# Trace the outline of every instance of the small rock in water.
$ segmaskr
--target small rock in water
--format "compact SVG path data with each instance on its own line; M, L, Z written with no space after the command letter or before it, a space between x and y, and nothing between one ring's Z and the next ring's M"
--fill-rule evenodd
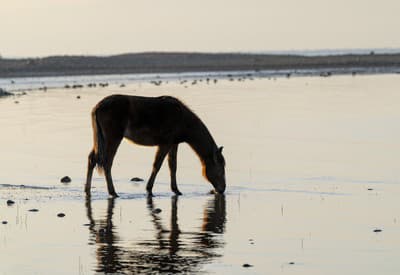
M2 225L3 223L4 225L8 223L7 221L2 221Z
M61 217L65 217L65 214L63 213L58 213L57 216L58 217L63 218Z
M79 99L82 97L78 95L76 98Z
M10 206L16 203L12 200L7 200L7 205Z
M373 188L369 188L366 190L370 191L375 190Z
M246 263L242 265L243 267L248 268L253 266L253 265Z
M39 212L39 210L34 208L34 209L27 210L30 212Z
M382 229L377 229L373 230L373 232L377 233L382 232Z
M64 177L60 179L62 180L59 180L63 183L70 183L71 182L71 178L67 176Z
M152 213L157 214L163 211L159 208L157 208L153 210Z
M294 262L289 262L289 265L294 265L296 263Z
M133 178L129 181L138 182L145 181L143 179L138 177L135 177Z

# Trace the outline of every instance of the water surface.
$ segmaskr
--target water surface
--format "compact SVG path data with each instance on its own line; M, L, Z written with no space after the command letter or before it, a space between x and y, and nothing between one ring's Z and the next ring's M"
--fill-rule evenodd
M400 110L399 75L371 75L367 76L352 76L243 79L219 79L216 84L198 79L194 85L171 79L157 86L142 80L120 87L120 79L106 88L57 89L29 92L24 96L0 99L0 152L0 220L9 222L0 226L1 274L77 274L143 272L147 273L176 272L196 273L315 274L398 274L400 267L397 259L400 252L399 223L400 206L398 200L400 191L398 165L400 158ZM82 195L87 156L92 146L90 111L95 102L112 93L136 94L154 96L167 94L179 97L203 119L219 145L224 145L228 185L226 196L209 195L210 186L202 177L199 161L188 145L180 145L178 153L178 185L184 195L176 199L170 191L167 164L161 169L153 190L156 196L149 201L145 194L145 183L129 182L132 177L148 178L156 148L141 147L125 142L121 144L114 163L113 172L116 190L122 197L113 200L108 198L104 181L100 175L95 174L92 199L88 200ZM72 178L71 184L63 184L58 181L66 174ZM16 205L6 206L6 199L14 200ZM56 216L61 212L67 214L63 219Z

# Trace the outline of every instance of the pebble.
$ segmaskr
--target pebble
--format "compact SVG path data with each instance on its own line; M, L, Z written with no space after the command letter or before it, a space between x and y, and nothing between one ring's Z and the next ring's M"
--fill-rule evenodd
M78 95L76 98L79 99L82 97Z
M61 217L65 217L65 214L63 213L58 213L57 216L58 217L63 218Z
M242 265L243 267L248 268L253 266L253 265L246 263Z
M62 180L59 180L63 183L70 183L71 182L71 178L67 176L64 177L60 179Z
M7 205L10 206L16 203L12 200L7 200Z
M152 213L157 214L163 211L159 208L157 208L153 210Z
M294 265L296 263L294 262L289 262L289 265Z
M373 230L373 232L378 233L384 231L381 229L377 229Z
M369 188L366 190L371 191L373 190L373 188Z
M2 225L3 223L4 225L9 223L6 221L2 221Z
M39 212L39 210L34 208L34 209L27 210L30 212Z
M130 181L137 182L145 181L141 178L137 177L133 177Z

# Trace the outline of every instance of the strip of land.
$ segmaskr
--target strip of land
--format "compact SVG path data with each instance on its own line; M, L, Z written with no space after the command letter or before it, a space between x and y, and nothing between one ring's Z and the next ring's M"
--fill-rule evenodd
M352 69L356 68L388 70L400 71L400 54L361 54L318 56L284 55L225 53L175 53L149 52L147 53L139 53L108 56L55 56L40 58L24 58L20 59L0 58L0 78L11 77L58 76L83 75L120 74L151 73L164 73L236 71L287 70L291 71L314 69L342 69L351 73Z

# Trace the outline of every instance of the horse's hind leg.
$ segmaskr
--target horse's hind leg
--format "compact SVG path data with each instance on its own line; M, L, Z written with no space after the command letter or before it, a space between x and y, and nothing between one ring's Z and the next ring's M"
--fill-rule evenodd
M171 190L177 195L182 195L182 193L178 190L177 185L176 179L177 161L177 152L178 144L174 144L171 148L168 155L168 162L170 170L171 182Z
M160 145L158 148L153 165L153 169L150 177L147 184L146 189L148 193L149 196L152 196L152 190L156 176L159 170L166 155L169 151L171 147L168 145Z
M91 184L94 167L96 166L95 152L92 150L89 155L88 157L87 174L85 187L85 191L87 196L90 196Z
M112 178L111 171L113 161L118 148L122 138L118 139L115 139L111 142L107 142L106 148L107 152L107 157L106 162L104 165L104 170L108 191L109 195L113 196L114 197L118 197L117 193L115 191Z

